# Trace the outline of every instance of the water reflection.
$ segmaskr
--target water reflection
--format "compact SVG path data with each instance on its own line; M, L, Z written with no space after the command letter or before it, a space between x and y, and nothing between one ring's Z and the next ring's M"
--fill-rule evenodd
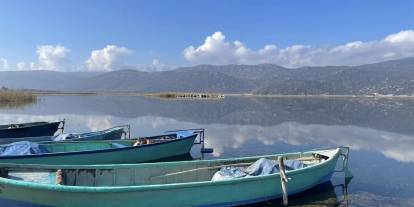
M352 125L405 134L414 134L412 123L414 119L414 100L370 99L316 99L308 98L286 99L227 97L223 100L216 101L212 100L198 100L193 101L181 100L164 101L157 99L147 99L142 97L102 96L53 96L51 97L43 97L38 104L27 107L22 110L14 109L6 110L10 113L41 115L48 114L52 115L65 113L72 114L103 114L116 117L133 118L148 116L153 116L171 118L181 121L203 124L228 124L270 126L278 125L285 122L295 122L307 125L311 124L332 125Z
M318 125L305 125L294 122L286 122L278 125L267 127L258 126L212 125L208 125L208 144L217 150L215 155L219 156L224 150L224 148L240 148L242 145L253 142L259 142L264 145L273 145L276 143L283 143L295 146L306 146L315 145L323 147L328 146L349 146L354 150L364 150L382 153L386 157L403 162L414 162L414 151L410 150L414 148L414 136L406 135L390 132L356 126Z
M189 128L206 128L208 138L206 141L206 145L215 149L213 156L218 157L223 156L226 149L230 149L247 148L242 145L249 145L256 144L269 146L282 143L293 146L315 146L319 147L340 146L349 146L354 150L363 150L381 153L386 157L402 162L414 162L414 143L414 136L401 134L374 129L355 126L321 125L317 124L310 125L306 125L295 122L287 122L273 126L235 125L214 124L204 125L187 122L183 122L170 118L148 116L125 120L105 115L74 115L70 114L50 115L33 115L3 114L0 118L0 123L21 122L27 122L47 120L59 120L65 117L67 121L66 130L78 132L93 131L101 130L109 128L115 125L120 125L128 123L132 125L132 135L139 136L153 135L170 129Z
M214 148L214 153L205 156L206 159L267 154L308 150L314 148L344 145L352 147L350 167L355 176L350 186L350 206L357 206L361 204L378 205L382 203L392 206L407 206L414 196L414 135L414 100L381 100L281 99L264 99L230 98L218 101L166 101L136 97L44 97L38 104L20 109L0 109L0 123L67 119L66 131L78 132L100 130L117 125L131 124L133 136L150 136L167 130L185 128L206 128L206 147ZM332 191L331 187L324 185L318 189L312 189L313 195L297 197L297 205L326 206L345 205L337 189ZM199 146L195 146L191 154L195 159L200 157ZM343 177L334 176L334 183L343 183ZM307 201L308 197L317 199ZM291 204L295 204L293 197Z
M289 199L289 206L299 206L320 207L349 206L348 194L347 189L347 184L334 184L331 182L326 182L315 187L309 190L296 195L290 196ZM276 207L279 206L283 206L281 198L276 200L272 200L248 206L261 207L265 207L272 206Z
M30 103L26 102L10 102L12 103L8 102L6 103L0 102L0 109L2 108L7 109L11 109L22 108L33 104L35 103L28 102Z

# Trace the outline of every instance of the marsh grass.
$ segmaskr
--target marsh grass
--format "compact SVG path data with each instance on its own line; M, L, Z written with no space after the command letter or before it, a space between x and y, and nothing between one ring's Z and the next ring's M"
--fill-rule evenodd
M224 97L224 95L223 94L215 93L188 93L170 92L166 92L164 93L159 93L145 94L145 96L156 97L166 99L223 99Z
M0 107L5 107L10 108L19 107L34 103L37 101L37 96L29 92L12 90L0 90Z

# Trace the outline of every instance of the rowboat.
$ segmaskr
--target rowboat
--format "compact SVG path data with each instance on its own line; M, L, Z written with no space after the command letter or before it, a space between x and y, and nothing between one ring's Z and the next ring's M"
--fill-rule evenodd
M71 141L94 140L102 140L121 139L124 133L126 133L123 126L116 126L118 127L113 127L105 130L92 132L82 133L78 133L62 134L54 136L33 137L11 138L1 138L0 140L0 144L7 144L15 142L24 141L36 142L59 141L71 140Z
M57 165L0 165L1 173L0 183L1 189L0 197L4 203L17 203L21 205L35 204L45 206L135 206L233 206L258 202L282 197L283 193L282 187L285 183L286 194L291 195L304 191L329 180L334 172L339 157L343 155L340 148L293 153L230 159L207 160L172 162L119 165L85 165L81 166ZM248 176L212 181L216 174L224 168L233 167L239 168L256 162L262 158L272 160L297 161L306 165L302 168L282 170L283 161L278 165L282 171L264 175ZM288 182L280 182L286 175Z
M62 129L63 131L65 121L63 120L64 121L52 122L36 122L26 123L14 124L0 125L0 138L14 138L29 137L52 136L60 129ZM63 127L58 127L61 126Z
M183 132L163 135L133 139L109 140L70 141L52 142L42 142L38 143L30 142L18 142L11 145L0 145L0 163L38 164L63 164L67 165L98 164L109 164L132 163L144 162L162 159L189 153L192 146L197 136L197 133L187 133L182 137Z

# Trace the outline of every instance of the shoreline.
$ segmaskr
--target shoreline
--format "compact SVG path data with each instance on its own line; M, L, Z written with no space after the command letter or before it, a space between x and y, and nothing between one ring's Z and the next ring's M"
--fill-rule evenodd
M183 93L177 92L175 98L163 98L164 93L147 93L125 92L74 92L66 91L62 92L50 91L34 91L30 93L41 96L104 96L136 96L153 98L174 99L196 99L200 100L207 99L205 100L218 99L222 99L226 97L235 97L258 98L357 98L380 99L414 99L414 95L292 95L270 94L262 94L240 93L196 93L198 92L190 93ZM205 96L210 98L188 98L186 94L195 94L195 96ZM217 97L217 94L219 94L221 98L211 98L213 97ZM170 93L169 91L165 93Z
M400 99L414 99L414 96L408 95L393 95L395 96L387 95L291 95L271 94L225 94L225 96L246 97L250 97L271 98L359 98L380 99L391 99L395 98Z

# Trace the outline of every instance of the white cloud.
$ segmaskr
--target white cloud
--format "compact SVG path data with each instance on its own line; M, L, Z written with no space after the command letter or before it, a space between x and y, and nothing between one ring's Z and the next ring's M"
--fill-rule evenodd
M0 58L0 71L3 70L8 70L9 69L9 65L7 60L4 58Z
M384 41L394 43L399 43L410 42L414 43L414 30L407 30L405 31L401 31L401 32L389 35L384 39Z
M17 68L17 70L27 70L28 69L28 65L24 62L20 62L16 64Z
M67 56L69 50L63 46L59 45L42 45L37 47L38 63L31 63L31 69L52 70L60 71L63 70L67 70L68 65L66 64L68 63Z
M148 72L157 72L171 70L174 68L163 63L158 59L155 58L151 61L153 62L149 65L138 65L136 69L141 71Z
M165 67L165 64L161 63L158 59L153 59L152 62L151 66L158 68L163 67Z
M279 48L273 44L265 45L262 49L254 50L249 48L243 43L237 40L232 42L226 40L225 36L220 32L216 32L206 38L203 44L199 46L190 46L183 50L183 54L185 59L193 63L200 64L251 64L272 63L288 67L312 66L333 65L358 65L414 56L414 30L408 30L397 33L388 35L384 39L365 42L357 41L331 47L318 47L306 45L294 45L284 48Z
M129 49L125 47L121 47L114 45L108 45L104 48L99 50L92 50L91 55L88 60L85 61L86 65L89 70L98 71L110 71L116 69L121 66L122 66L122 62L124 58L128 55L132 53L133 52Z
M67 57L69 50L63 46L59 45L41 45L37 47L36 54L37 52L38 60L35 64L35 62L25 63L27 62L18 62L16 65L16 70L44 70L61 71L65 71L70 70L69 64L68 66L69 61Z
M224 35L220 32L216 32L210 36L206 37L204 44L196 48L192 45L184 50L184 56L187 60L196 62L200 62L222 64L227 64L237 62L243 62L245 58L249 56L250 50L245 47L241 42L237 41L231 42L227 42Z

